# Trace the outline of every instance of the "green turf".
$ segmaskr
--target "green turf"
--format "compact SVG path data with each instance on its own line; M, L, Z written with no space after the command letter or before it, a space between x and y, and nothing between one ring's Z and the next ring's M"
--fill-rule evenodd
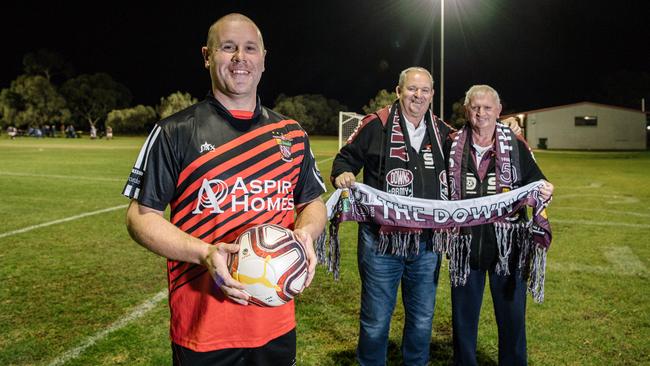
M67 357L67 365L170 365L167 300L151 303L151 299L166 287L164 260L135 244L124 230L124 206L128 201L119 195L144 138L119 138L112 141L23 138L11 141L0 135L0 235L20 229L107 208L114 210L0 238L0 365L46 365ZM533 365L625 365L650 363L650 270L650 185L650 152L548 152L537 152L538 162L557 190L548 212L554 232L546 286L546 300L541 306L529 300L527 317L529 360ZM298 365L353 365L358 326L359 282L356 266L356 223L342 224L342 258L341 281L336 281L321 267L312 286L297 299L298 337ZM432 365L447 365L451 358L450 293L445 261L441 275L431 347ZM478 351L481 364L496 364L498 344L490 297L487 291L480 325ZM324 176L328 177L337 144L336 139L313 137L312 148ZM396 308L389 346L389 362L398 365L403 309ZM154 307L120 328L118 323L149 302ZM98 334L103 335L91 344L87 341Z

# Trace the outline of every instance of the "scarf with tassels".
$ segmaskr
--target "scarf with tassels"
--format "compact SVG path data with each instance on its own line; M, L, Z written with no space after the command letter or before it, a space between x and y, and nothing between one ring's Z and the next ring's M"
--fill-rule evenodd
M420 158L415 150L419 150L421 146L412 146L406 128L400 104L396 100L388 111L383 111L384 119L382 119L382 109L376 113L384 125L384 150L380 170L383 174L384 185L383 190L388 193L406 197L414 197L434 199L436 198L447 199L446 176L442 146L441 132L436 122L437 118L427 111L423 121L410 121L424 123L427 132L423 143L431 146L431 155L434 161L434 169L417 169L416 159ZM418 253L422 228L382 225L379 230L377 253L404 256ZM434 245L440 246L440 233L433 233ZM436 173L443 174L436 178ZM431 189L432 184L436 186Z
M514 245L518 245L519 253L517 267L528 280L528 288L536 302L542 302L544 295L544 283L546 260L546 252L551 242L551 232L545 209L547 202L535 206L531 222L521 220L513 222L503 219L493 223L497 242L498 260L495 270L498 275L510 275L509 260ZM495 134L495 170L497 194L509 192L521 186L521 171L517 141L510 129L497 122ZM467 153L470 149L471 129L466 126L458 131L451 146L448 169L451 200L461 200L461 194L467 169L466 162ZM458 227L453 229L449 239L449 268L451 283L456 286L465 284L470 270L470 254L471 234L469 230Z
M440 241L448 242L446 233L455 228L485 224L500 221L527 205L533 208L533 221L538 229L531 232L534 242L550 244L551 238L550 227L542 213L546 203L539 198L539 190L543 183L538 181L508 192L472 199L454 201L432 200L398 196L381 191L357 182L351 189L338 189L329 199L326 204L330 220L329 251L325 247L324 234L317 242L317 254L320 263L326 263L330 272L334 272L334 277L338 279L340 258L338 232L339 224L344 221L370 222L381 225L421 229L435 229ZM450 253L458 249L456 244L441 249Z

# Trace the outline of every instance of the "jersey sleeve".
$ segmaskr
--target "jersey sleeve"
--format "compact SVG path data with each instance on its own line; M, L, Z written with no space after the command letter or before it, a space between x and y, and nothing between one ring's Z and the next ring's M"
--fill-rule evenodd
M179 166L169 134L157 124L144 143L128 178L122 194L127 197L136 200L143 205L163 212L174 196L179 173Z
M294 200L296 204L307 203L317 198L326 191L326 188L322 177L317 165L313 154L311 150L310 144L306 134L305 135L305 148L304 155L298 180L294 193Z

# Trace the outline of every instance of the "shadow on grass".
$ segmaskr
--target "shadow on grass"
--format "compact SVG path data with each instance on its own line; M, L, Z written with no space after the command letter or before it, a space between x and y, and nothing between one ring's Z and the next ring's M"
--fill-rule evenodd
M433 341L430 345L430 360L429 365L453 365L453 351L451 339L444 341ZM355 349L331 353L331 360L332 364L345 366L350 365L357 365L356 358ZM389 341L387 356L387 365L403 365L402 360L400 345L393 341ZM479 365L486 366L496 366L497 362L491 358L488 354L479 349L477 352L477 360Z

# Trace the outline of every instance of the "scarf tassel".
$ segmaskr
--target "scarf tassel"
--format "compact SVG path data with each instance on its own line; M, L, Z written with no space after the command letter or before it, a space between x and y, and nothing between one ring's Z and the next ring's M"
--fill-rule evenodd
M454 235L451 240L447 251L449 258L449 269L450 279L452 286L465 286L470 270L470 253L471 235Z
M420 232L384 232L380 231L377 249L377 253L384 255L389 254L395 256L407 257L409 254L418 255L419 253Z
M514 243L519 243L521 247L528 247L528 240L525 239L529 226L525 223L514 224L497 222L493 224L495 229L496 238L498 250L499 260L495 269L496 274L501 275L510 275L509 260L512 249ZM522 257L520 254L518 268L522 269Z
M323 231L316 241L315 244L315 250L317 258L318 264L325 264L327 259L326 257L327 253L326 252L325 243L327 236L325 230L323 230Z
M547 250L544 248L535 246L533 253L532 251L530 278L529 279L528 289L536 303L542 303L544 299L544 288L547 254Z
M529 278L530 272L530 261L531 253L530 255L531 245L533 245L531 227L531 222L528 222L519 235L518 246L519 244L519 257L517 269L518 268L524 278Z
M449 230L441 230L439 231L433 231L432 242L433 242L433 246L432 250L439 253L447 253L449 249L450 245L450 240L451 236Z
M329 229L330 233L329 246L329 256L327 257L327 261L328 271L334 275L334 279L338 281L340 274L340 242L338 234L339 228L339 224L338 220L335 222L331 222Z
M333 273L335 279L339 280L340 258L340 243L338 235L339 224L338 220L335 218L330 221L329 230L329 248L326 248L326 236L325 231L320 235L316 241L315 249L318 263L326 265L328 269L328 272Z

